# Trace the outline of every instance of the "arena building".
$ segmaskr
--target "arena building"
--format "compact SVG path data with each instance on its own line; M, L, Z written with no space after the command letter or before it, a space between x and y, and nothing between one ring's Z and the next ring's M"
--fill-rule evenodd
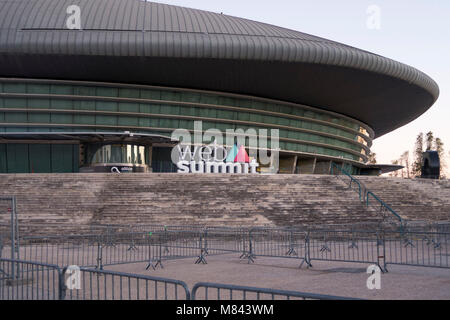
M377 173L391 168L366 164L373 140L416 119L430 108L439 97L439 88L431 78L414 68L378 55L326 39L267 24L221 14L138 0L11 0L0 2L0 173L36 173L104 171L116 166L135 172L172 172L177 169L170 159L170 151L175 142L170 140L171 132L178 128L193 130L195 121L202 121L204 129L279 129L280 173L327 173L332 161L343 165L354 174ZM73 19L79 19L80 29L69 28ZM74 5L81 11L72 10Z

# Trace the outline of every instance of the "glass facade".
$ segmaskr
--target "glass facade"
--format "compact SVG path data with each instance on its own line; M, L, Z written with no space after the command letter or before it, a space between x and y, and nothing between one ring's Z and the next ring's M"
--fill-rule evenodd
M25 143L15 144L11 143L5 144L0 142L0 173L59 173L78 172L79 168L79 146L75 144L47 144L43 143L37 144Z
M148 148L145 146L126 144L109 144L105 145L97 144L92 144L87 146L87 164L119 164L142 165L148 165L148 160L146 154L148 154Z
M174 129L180 128L194 130L194 121L202 121L204 131L213 128L221 130L234 129L267 129L279 129L280 142L278 147L283 151L295 154L303 153L349 160L359 162L365 162L372 143L373 130L358 121L332 113L306 106L245 96L170 88L61 81L0 79L0 132L122 132L126 131L164 135L169 137ZM110 150L102 148L93 156L92 161L96 159L142 161L143 157L139 151L134 150L119 152L120 148L110 145Z

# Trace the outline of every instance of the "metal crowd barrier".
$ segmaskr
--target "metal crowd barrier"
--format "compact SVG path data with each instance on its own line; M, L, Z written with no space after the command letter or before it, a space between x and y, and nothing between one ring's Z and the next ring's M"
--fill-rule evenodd
M307 254L306 263L311 266L313 260L324 261L367 263L376 264L385 269L380 263L380 258L383 254L383 249L380 245L381 243L380 234L366 231L343 231L323 230L321 231L309 232L307 236Z
M144 231L146 227L118 228L110 228L99 234L21 237L18 254L25 260L60 266L75 265L103 270L104 266L143 262L147 263L147 269L164 268L164 261L183 258L192 258L194 262L206 264L210 255L238 254L241 259L247 259L248 263L253 263L257 257L267 257L293 259L298 259L301 267L304 263L310 267L313 261L331 261L378 264L382 270L386 270L387 265L392 264L449 268L450 264L448 252L450 233L437 232L442 224L412 225L401 230L374 224L351 226L324 226L297 228L242 228L208 227L203 228L155 226L148 227L151 231ZM10 256L11 247L3 238L2 256Z
M194 285L192 292L192 299L195 300L281 300L279 299L288 300L356 300L355 298L351 298L334 296L309 293L302 292L281 290L232 285L202 282ZM263 312L268 310L260 310Z
M5 272L0 278L0 300L207 300L211 299L224 300L238 299L243 300L311 299L318 300L346 300L351 298L265 288L259 288L209 283L199 283L195 284L191 293L188 287L183 281L149 276L68 266L61 269L55 265L45 264L20 260L0 259L0 266ZM207 292L213 289L217 290L213 296ZM200 288L204 289L201 293Z
M60 299L67 300L190 300L190 293L186 284L181 281L170 279L131 274L101 270L96 270L85 268L80 268L78 283L74 283L79 287L70 288L64 287L63 293ZM67 268L63 268L63 274L66 273Z
M268 228L251 228L248 232L247 246L245 246L245 250L241 256L241 258L247 258L249 262L253 262L256 257L264 257L285 258L298 259L305 260L306 238L306 232L299 230L288 228L284 229Z
M47 264L27 261L6 259L0 258L0 300L60 300L62 291L61 282L61 269L56 265Z
M386 265L398 265L423 266L441 268L450 268L450 251L449 247L450 243L450 233L434 232L427 232L411 231L401 232L385 231L383 239L383 246Z
M0 277L0 300L190 300L190 291L185 283L177 280L140 275L68 266L62 269L55 265L45 264L20 260L0 259L0 267L4 272ZM71 273L75 269L79 273Z

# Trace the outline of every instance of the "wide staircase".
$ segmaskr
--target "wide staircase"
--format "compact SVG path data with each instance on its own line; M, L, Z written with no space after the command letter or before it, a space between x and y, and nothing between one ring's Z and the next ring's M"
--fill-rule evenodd
M414 221L422 220L425 221L439 221L450 220L450 180L411 179L405 179L390 177L356 177L366 188L370 190L397 212L403 219Z
M362 223L380 221L380 217L376 212L367 210L355 192L334 176L322 175L210 175L174 174L18 174L14 175L0 175L0 196L16 196L19 222L22 228L34 225L32 233L55 233L54 225L59 223L58 232L75 232L92 224L131 224L245 226L289 226ZM432 220L450 220L450 192L449 183L438 183L373 177L367 178L361 177L361 181L407 219ZM9 214L0 214L0 223L6 224L9 220Z
M287 175L254 176L250 175L134 174L43 174L19 175L0 175L0 196L13 195L17 197L19 220L21 225L35 223L44 224L61 223L72 226L91 224L159 224L173 225L194 224L240 226L261 226L265 225L280 226L315 224L347 223L358 221L376 221L380 218L375 214L368 214L356 195L333 176Z

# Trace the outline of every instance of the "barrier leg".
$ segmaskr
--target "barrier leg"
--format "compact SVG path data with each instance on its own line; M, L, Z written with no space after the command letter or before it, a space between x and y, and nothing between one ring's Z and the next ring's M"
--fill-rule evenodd
M307 268L313 267L311 262L310 253L310 242L309 233L308 233L305 238L305 255L301 263L300 262L299 268L302 268L303 264L305 264L306 262Z
M200 254L195 262L195 264L201 264L199 263L206 264L207 264L207 262L205 258L205 254L208 254L206 249L205 248L204 244L203 246L204 240L203 235L200 235L199 241L200 253Z
M156 270L158 266L160 266L162 270L164 267L162 263L162 245L163 244L159 243L158 248L158 256L156 259L151 256L151 254L150 254L148 266L147 264L146 269L147 271L150 267L154 270ZM149 249L150 247L150 242L149 244Z

